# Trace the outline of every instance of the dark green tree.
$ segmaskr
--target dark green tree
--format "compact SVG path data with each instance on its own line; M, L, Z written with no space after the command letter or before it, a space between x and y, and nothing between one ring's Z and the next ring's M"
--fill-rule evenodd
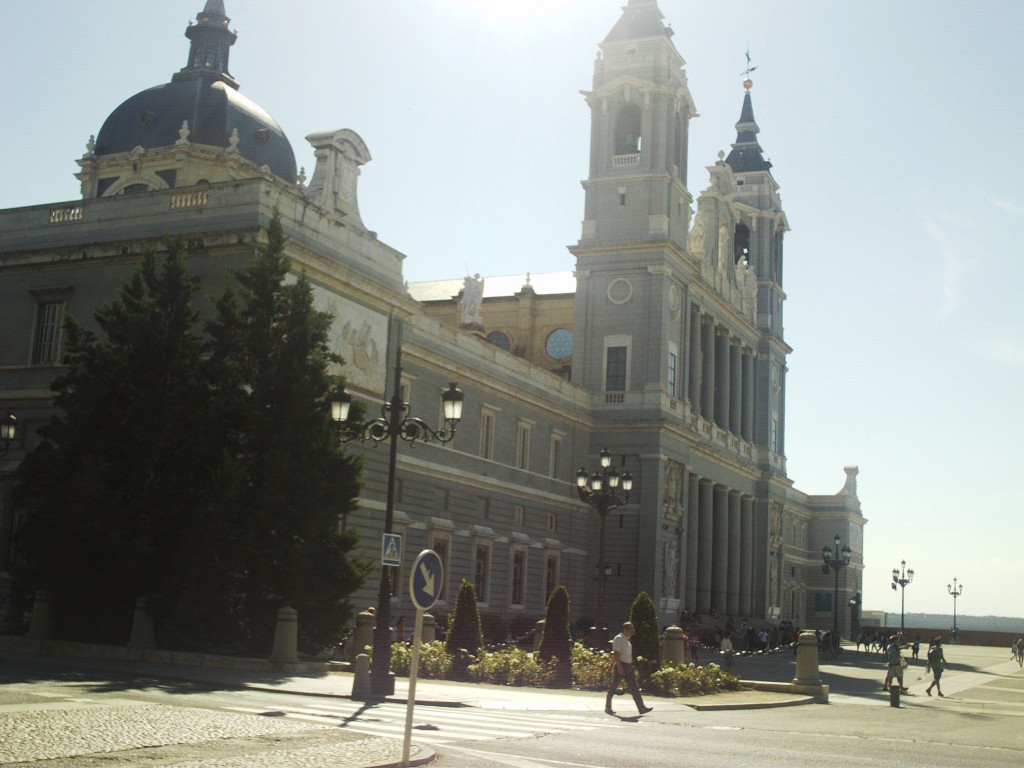
M638 657L643 659L642 668L653 671L657 669L660 664L660 636L657 612L652 599L646 591L642 591L637 595L632 604L630 612L630 620L633 624L635 633L632 639L633 652L634 660Z
M114 301L94 313L100 336L69 318L65 327L66 372L52 383L57 414L42 431L43 443L27 456L19 470L20 492L27 496L31 508L24 539L27 564L18 577L23 587L48 591L60 635L73 639L122 643L128 639L135 599L145 595L166 603L176 588L176 574L192 567L198 554L193 545L206 527L217 524L208 516L213 475L221 450L214 420L206 410L207 390L201 374L203 341L193 301L199 282L186 271L182 241L172 240L163 260L148 254ZM216 595L209 594L207 606L221 613Z
M288 605L299 612L300 643L312 649L336 644L352 609L345 598L362 583L369 566L349 555L358 538L353 531L341 532L340 520L354 508L359 491L359 462L341 452L329 413L329 400L344 382L329 369L344 362L329 349L330 314L314 308L312 287L305 273L291 282L280 216L275 212L268 228L268 241L249 267L234 274L238 289L229 288L218 302L216 318L208 325L211 342L208 370L221 411L228 415L230 497L228 523L237 536L236 585L252 628L254 649L269 650L277 610Z
M555 659L555 686L568 687L572 681L571 638L569 619L570 610L568 593L565 587L560 585L554 589L548 601L545 619L544 630L539 649L539 656L542 661L549 662Z
M446 652L454 658L450 675L457 679L467 676L467 665L483 646L482 624L477 604L474 584L463 578L457 597L455 612L450 615L450 623L445 643Z

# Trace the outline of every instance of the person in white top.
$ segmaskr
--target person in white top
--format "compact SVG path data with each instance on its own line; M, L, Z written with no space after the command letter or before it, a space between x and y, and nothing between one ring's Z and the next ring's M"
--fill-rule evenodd
M622 631L612 640L612 654L613 658L612 673L612 681L607 693L605 710L607 714L614 715L612 707L612 698L620 681L625 680L640 714L650 712L653 708L645 705L637 682L632 662L632 647L630 639L634 632L634 625L630 622L625 622L622 626Z

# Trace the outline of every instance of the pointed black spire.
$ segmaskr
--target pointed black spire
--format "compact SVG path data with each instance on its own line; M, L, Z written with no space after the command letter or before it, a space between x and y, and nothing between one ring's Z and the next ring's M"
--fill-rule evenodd
M757 137L759 129L754 117L750 92L752 85L749 77L744 81L745 93L740 118L736 125L737 133L737 140L732 146L732 150L726 159L726 163L737 173L756 171L766 171L771 168L771 164L763 156L763 151L758 142Z
M188 64L171 78L175 81L203 78L222 81L234 88L238 87L228 68L229 50L238 37L228 27L230 20L226 15L223 0L207 0L204 9L198 15L194 24L190 22L185 34L191 41Z

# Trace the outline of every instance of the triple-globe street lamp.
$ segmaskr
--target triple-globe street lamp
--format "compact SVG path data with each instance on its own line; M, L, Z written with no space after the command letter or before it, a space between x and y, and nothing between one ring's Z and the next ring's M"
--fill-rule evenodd
M607 640L607 627L605 617L605 591L606 571L605 552L606 520L609 512L626 504L633 486L633 475L627 471L620 474L611 464L611 454L606 448L599 453L601 471L591 473L584 467L580 467L576 474L576 482L579 498L594 509L599 515L599 531L597 577L597 601L594 633Z
M9 410L4 416L0 417L0 456L6 455L11 444L13 443L16 436L17 424L17 419Z
M901 563L901 569L892 569L892 582L891 587L894 592L898 585L901 590L901 633L903 632L905 623L905 587L912 582L914 575L913 569L906 569L906 562L904 559Z
M339 440L344 443L354 440L379 442L390 441L384 531L386 537L393 532L398 439L408 443L425 442L448 443L453 439L462 414L464 396L453 381L440 395L443 407L444 426L436 431L421 419L410 414L409 404L403 401L401 389L401 345L399 341L396 353L393 394L390 401L382 404L380 417L364 422L349 422L349 412L353 397L343 389L331 403L331 416L337 426ZM391 650L390 623L391 582L389 568L382 563L374 632L370 682L371 694L377 698L394 694L394 675L390 672Z
M833 656L839 646L838 619L839 605L838 601L839 587L839 573L841 569L848 566L850 562L852 551L848 544L840 547L841 539L837 533L833 538L834 546L832 550L826 545L822 551L823 563L822 567L823 573L827 575L831 571L835 575L834 588L832 634L831 644Z
M955 640L958 636L957 621L957 615L956 602L958 597L962 594L963 588L962 584L958 585L956 577L955 576L951 584L947 585L948 592L953 598L954 613L953 614L953 624L952 633Z

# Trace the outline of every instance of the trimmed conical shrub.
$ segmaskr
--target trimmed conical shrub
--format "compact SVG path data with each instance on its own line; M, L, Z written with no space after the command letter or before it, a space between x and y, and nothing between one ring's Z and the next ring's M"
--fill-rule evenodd
M632 604L630 614L630 620L633 624L635 632L632 641L633 656L635 661L638 657L644 659L644 668L655 669L660 665L660 637L657 612L653 601L647 592L643 591L637 595Z
M483 645L482 626L476 600L475 588L470 581L463 579L458 593L455 611L451 616L445 647L446 651L453 659L451 676L460 680L466 676L469 663L479 652Z
M569 621L569 597L565 586L557 586L548 601L543 635L541 641L538 655L543 662L555 662L554 686L562 687L570 687L572 680L571 651L571 635Z

